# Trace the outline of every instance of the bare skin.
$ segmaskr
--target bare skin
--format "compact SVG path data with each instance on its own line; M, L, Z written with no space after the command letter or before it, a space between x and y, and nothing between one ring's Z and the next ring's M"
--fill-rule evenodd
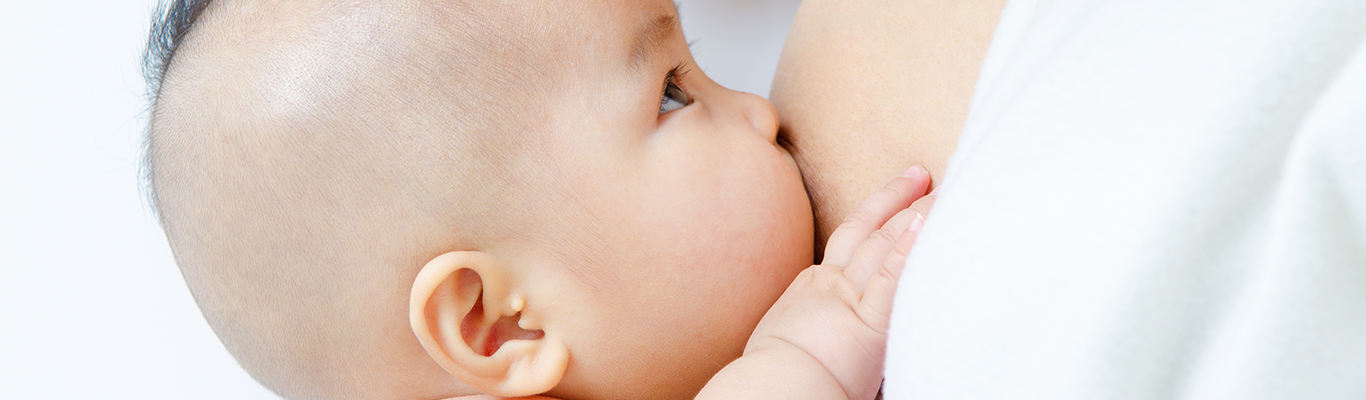
M924 165L936 183L942 178L966 118L979 70L1005 0L971 1L923 0L898 2L811 0L803 2L789 33L770 96L780 115L781 133L802 170L816 217L816 249L824 249L829 236L863 199L911 165Z
M448 249L498 254L529 255L500 244L488 244L478 237L452 237L452 232L486 232L489 242L566 232L566 239L546 239L549 244L591 240L602 235L585 235L574 213L526 212L530 205L584 207L585 202L521 193L493 196L497 203L455 197L478 184L524 188L501 181L570 182L562 177L585 168L569 168L607 158L590 156L534 164L563 168L565 175L533 169L498 175L499 170L449 174L467 170L444 164L504 143L481 135L490 142L448 142L465 112L452 112L451 94L488 89L468 86L480 83L521 83L491 93L519 93L544 102L510 101L501 110L517 115L546 115L519 107L546 106L557 112L554 121L575 121L574 125L546 131L565 134L563 140L532 140L554 150L607 142L582 140L582 133L602 132L606 138L642 138L626 133L679 132L647 149L675 149L693 156L658 157L673 162L654 165L685 172L648 181L662 183L659 191L638 191L653 195L668 190L684 192L656 197L678 203L679 207L711 206L701 212L626 212L626 207L602 205L600 209L635 215L687 216L686 222L697 223L695 215L735 216L729 220L670 233L703 233L740 251L766 249L716 234L735 230L737 237L762 237L771 253L793 258L765 267L743 269L752 273L753 283L726 267L741 259L771 262L773 257L738 257L714 249L680 258L692 263L655 263L673 267L681 278L650 270L654 279L618 278L643 288L642 282L659 281L662 288L682 288L678 283L720 283L751 289L741 293L763 297L749 313L700 313L742 320L708 325L730 328L717 341L735 345L694 347L716 353L716 360L737 356L746 334L782 287L754 290L772 282L786 282L806 263L810 238L779 241L790 246L774 247L773 237L810 235L811 221L753 216L811 215L801 195L801 181L775 146L771 110L756 97L724 91L698 73L677 84L692 92L680 101L686 107L655 114L655 106L671 104L660 98L670 67L691 64L682 39L645 41L663 43L643 53L631 79L609 77L590 60L628 60L640 10L614 9L611 6L643 6L644 2L606 6L585 1L580 14L594 18L565 18L566 12L553 15L561 19L537 19L537 28L506 31L543 34L550 39L568 39L543 46L541 40L501 37L512 43L530 43L515 50L499 52L508 57L529 55L532 60L556 59L561 68L539 71L536 63L517 63L516 59L459 69L460 75L447 70L452 60L490 61L487 57L461 57L458 41L440 35L479 33L470 29L446 31L423 28L458 25L461 9L418 9L406 2L335 3L322 1L289 4L262 2L220 13L216 30L212 17L201 26L201 46L187 45L169 76L157 110L153 152L159 155L155 177L158 202L166 207L168 236L200 304L220 305L205 310L224 342L259 379L289 393L311 393L322 398L395 396L401 392L420 398L473 393L449 375L451 367L432 363L432 349L415 342L402 306L415 269ZM898 149L898 144L859 133L898 123L873 124L880 116L935 115L935 110L965 110L971 88L962 88L952 78L927 79L923 86L946 85L960 93L961 108L939 105L933 92L922 96L916 84L892 85L893 79L929 74L929 71L956 71L951 77L968 84L977 76L934 63L906 68L904 60L954 59L942 53L958 53L931 46L897 56L837 60L815 50L831 50L831 43L808 40L803 44L802 31L824 34L817 27L860 26L875 32L906 21L866 22L888 17L888 10L862 6L825 14L820 2L810 3L794 28L784 72L802 65L789 59L842 63L859 68L890 63L899 67L868 67L869 73L851 74L837 64L813 73L786 78L780 71L778 97L809 100L782 104L791 118L807 114L813 120L844 129L826 129L794 120L789 137L796 150L808 150L804 158L808 170L819 173L808 178L823 229L816 240L824 248L825 238L842 217L877 187L917 160L869 157L866 149ZM639 384L588 382L594 376L619 377L653 370L618 361L569 369L558 388L593 387L614 389L623 399L661 390ZM771 202L738 202L716 196L690 201L689 178L713 177L692 187L733 183L734 194L747 199L765 198L764 195L793 194ZM878 103L863 125L850 125L833 117L851 117L839 108L826 108L850 99L878 99L876 89L904 105ZM480 131L513 132L525 136L529 126L549 125L536 118L474 118L487 124L467 128ZM696 349L677 346L677 359L701 363L704 367L685 369L692 379L709 376L712 363ZM631 323L602 323L595 326L636 326L647 332L642 316L699 321L681 313L618 313L604 317L630 317ZM587 304L547 301L487 302L494 316L506 305L529 315L548 304ZM627 304L643 310L691 308L649 304L663 292L639 290L640 299L608 303ZM910 135L899 149L926 148L946 157L952 148L934 148L928 133ZM573 343L603 343L602 336L586 335L569 341L578 361L590 360L588 347ZM763 219L774 235L754 235L737 222ZM855 33L845 51L887 45ZM849 143L824 144L805 132L820 132L832 141L866 136L862 148ZM861 177L867 188L843 190L829 184ZM262 332L284 332L283 346L259 341ZM885 165L890 172L858 175L859 165ZM522 220L490 222L498 206ZM700 240L633 240L606 243L704 243ZM467 48L510 49L507 43L476 41ZM784 88L784 78L832 85ZM624 182L608 174L582 174L606 185ZM507 71L510 64L529 67L511 70L511 77L477 75L476 72ZM660 254L688 247L668 246L639 256L653 260ZM726 279L704 279L696 266L707 266ZM880 32L910 43L924 42L904 32ZM590 105L581 99L613 102L611 106L572 112ZM689 380L662 372L661 387ZM570 390L548 393L557 396L605 398ZM531 6L508 1L510 15L538 15L512 6ZM584 44L590 50L614 52L606 56L585 51L557 51ZM544 324L533 328L558 341L557 331ZM924 124L957 134L957 123ZM577 249L601 249L598 240L590 246L566 245L565 255ZM960 26L943 18L925 17L942 28ZM599 344L605 354L640 355ZM500 292L534 293L529 287L500 288ZM613 201L629 190L601 190ZM653 339L649 334L620 334L614 338ZM942 176L942 163L926 162L930 171ZM395 69L394 58L411 61L403 65L418 71ZM589 265L645 265L632 262L597 262ZM629 201L629 205L663 205L662 201ZM699 256L718 257L726 262L697 262ZM454 346L471 345L468 340L441 340ZM606 118L603 109L626 114L619 118ZM688 382L679 393L686 394L701 382ZM898 124L921 127L918 119L906 119ZM525 265L550 265L548 256ZM414 85L414 77L427 77L429 85ZM749 211L724 212L729 207L749 206ZM289 68L261 68L253 63L289 66ZM841 75L860 75L850 82L838 80ZM593 154L563 150L552 155ZM678 296L682 300L708 299L706 296ZM629 252L605 250L600 253L619 256ZM232 22L255 22L248 30ZM677 367L681 362L659 362L655 365ZM583 191L548 190L551 193L582 193ZM688 293L728 291L706 288ZM616 23L584 26L583 21ZM517 393L544 393L534 387ZM166 132L198 132L195 135L174 135ZM683 226L684 224L643 224L645 226ZM982 53L990 33L981 36ZM683 325L666 321L658 325L675 327ZM572 30L575 35L545 33ZM433 295L433 304L449 298ZM612 269L626 274L640 269ZM300 370L311 376L289 376ZM764 185L785 185L778 191ZM695 130L707 135L682 135ZM650 357L635 357L648 365Z
M796 164L778 142L775 109L759 96L732 91L711 81L692 59L672 1L458 2L308 0L214 2L177 55L156 105L149 143L155 194L177 262L204 315L227 348L253 377L286 398L429 399L482 393L511 397L538 394L571 399L691 399L713 374L743 353L746 341L767 310L812 259L812 214Z
M781 132L802 171L816 218L816 249L832 247L815 261L842 266L848 262L853 243L877 242L867 233L877 226L899 233L907 229L909 216L926 214L934 196L928 196L888 222L888 216L925 192L924 186L896 206L868 208L885 191L876 190L911 165L922 164L935 180L941 179L965 120L977 76L1005 0L978 2L916 1L891 3L811 0L804 2L791 29L771 94L780 115ZM834 329L842 335L825 335L805 322L818 310L838 309L848 318L857 307L812 307L838 297L827 292L838 285L821 284L813 291L798 280L768 314L746 349L746 354L715 377L699 397L738 398L871 398L877 387L881 361L844 360L852 351L836 351L833 356L822 352L848 343L846 330ZM895 272L916 238L913 230L904 235L886 234L882 254L896 245L881 266ZM821 365L863 365L875 367L868 371L828 370ZM780 351L762 345L772 338L783 338ZM809 336L807 341L786 337L784 328ZM826 328L836 318L821 317ZM869 209L886 214L871 217ZM822 272L817 265L807 273Z
M934 179L941 179L965 120L977 76L1005 0L978 2L920 1L889 3L812 0L804 2L792 27L771 95L780 115L781 131L803 174L816 218L816 249L831 248L815 257L819 264L804 272L771 309L751 338L744 356L727 366L709 382L698 398L872 398L877 390L883 360L879 351L869 359L850 359L860 349L885 345L886 324L897 275L935 196L924 196L930 183L900 177L878 191L889 178L898 176L909 165L921 164ZM865 314L868 300L882 305ZM879 266L878 280L867 278Z

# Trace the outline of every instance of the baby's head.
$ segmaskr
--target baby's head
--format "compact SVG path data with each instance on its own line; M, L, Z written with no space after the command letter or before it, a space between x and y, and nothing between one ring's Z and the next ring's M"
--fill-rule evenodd
M210 3L180 43L161 83L148 144L153 194L178 264L207 321L239 363L259 381L285 396L303 398L428 398L485 392L501 395L549 394L569 398L675 398L693 395L715 371L740 354L752 329L797 273L812 261L812 215L799 173L787 152L775 143L776 115L765 99L721 88L697 69L679 28L676 10L669 1L578 1L218 1Z

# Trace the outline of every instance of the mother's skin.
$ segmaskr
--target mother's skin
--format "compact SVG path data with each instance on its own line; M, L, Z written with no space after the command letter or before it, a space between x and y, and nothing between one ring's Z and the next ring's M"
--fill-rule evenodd
M787 39L770 96L782 121L780 132L803 172L817 222L816 249L824 249L827 237L861 200L912 165L922 164L938 183L965 121L981 63L1006 0L957 1L939 0L892 1L806 0L801 4Z

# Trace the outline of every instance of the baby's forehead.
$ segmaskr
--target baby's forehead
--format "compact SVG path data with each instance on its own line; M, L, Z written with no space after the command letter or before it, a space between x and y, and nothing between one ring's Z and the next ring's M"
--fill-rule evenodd
M225 121L247 132L261 131L260 126L353 133L363 149L377 142L413 139L410 143L449 143L451 138L482 142L493 132L527 132L534 119L566 106L565 96L594 96L590 91L625 90L608 84L583 83L597 76L629 74L634 60L648 51L663 22L676 21L674 5L666 1L603 1L553 2L520 0L463 2L396 0L353 2L326 0L276 2L250 0L214 3L171 68L158 109L182 118L159 118L155 125L174 123L168 131L192 132L219 129ZM497 143L480 143L465 148L472 153ZM204 103L235 112L227 114L204 108ZM295 141L300 135L274 135L281 140Z
M333 0L270 1L244 0L212 2L169 68L152 131L199 140L175 132L239 131L262 139L247 144L278 141L295 147L306 146L300 138L313 137L289 132L328 132L323 143L329 145L354 137L361 148L373 148L374 142L413 139L410 143L440 143L469 132L526 132L527 116L545 115L544 108L564 107L564 91L581 92L565 83L630 70L632 56L649 43L651 28L663 16L677 15L672 2L637 0L530 1L516 0L448 1L384 0L360 2ZM608 90L610 85L578 84L578 89ZM483 145L464 146L477 153Z
M248 79L239 79L234 84L257 82L270 92L267 98L311 100L335 92L354 92L353 86L370 86L373 93L381 83L391 83L390 92L420 84L426 93L456 92L461 98L487 91L504 96L532 89L550 79L581 74L584 69L615 72L639 62L661 17L677 18L673 4L666 1L439 1L393 0L362 2L323 0L292 2L247 1L213 3L197 31L200 54L178 54L177 58L209 58L207 65L221 65L226 69L259 71ZM254 64L239 68L235 64Z
M348 50L373 54L398 66L413 66L428 58L469 63L475 59L497 60L503 68L531 68L585 58L626 60L621 54L638 52L663 17L675 19L677 12L673 4L666 1L640 0L615 1L611 0L504 0L448 1L390 0L367 2L349 2L333 0L321 0L292 6L300 8L294 12L275 14L276 18L297 20L293 21L262 22L269 25L302 27L305 35L328 34L326 39L351 45ZM417 58L399 60L400 55Z

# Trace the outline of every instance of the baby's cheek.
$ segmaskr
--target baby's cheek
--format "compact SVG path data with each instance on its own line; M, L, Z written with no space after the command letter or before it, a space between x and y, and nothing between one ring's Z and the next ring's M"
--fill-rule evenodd
M743 314L754 323L760 318L800 272L811 264L812 255L813 229L809 215L791 215L780 206L756 211L757 214L770 213L769 218L754 221L746 232L737 232L736 236L726 240L731 252L729 269L719 272L732 299L745 299L745 304L731 304L731 306L744 310Z

